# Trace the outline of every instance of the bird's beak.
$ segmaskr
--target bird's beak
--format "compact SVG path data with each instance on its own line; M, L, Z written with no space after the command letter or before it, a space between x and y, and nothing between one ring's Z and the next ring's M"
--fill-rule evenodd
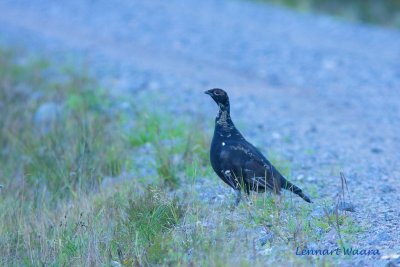
M211 92L212 91L208 90L204 92L206 94L211 96Z

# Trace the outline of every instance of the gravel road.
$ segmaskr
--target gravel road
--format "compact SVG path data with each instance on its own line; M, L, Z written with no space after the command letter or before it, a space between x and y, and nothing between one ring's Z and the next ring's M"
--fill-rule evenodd
M353 202L358 210L354 215L366 231L355 238L360 247L381 249L381 254L394 253L400 254L400 107L400 31L370 26L350 24L322 16L304 15L258 3L231 0L111 1L94 0L40 1L0 0L0 43L26 46L35 51L45 52L55 57L83 58L93 65L99 78L113 84L115 93L130 92L144 88L162 91L171 98L171 110L205 114L213 121L217 107L202 92L212 87L221 87L230 92L233 117L240 125L243 133L258 146L273 150L292 162L293 177L306 177L302 184L314 183L322 196L335 196L340 185L338 169L346 173ZM367 259L357 259L360 266L367 263ZM383 265L385 261L374 261L371 265Z

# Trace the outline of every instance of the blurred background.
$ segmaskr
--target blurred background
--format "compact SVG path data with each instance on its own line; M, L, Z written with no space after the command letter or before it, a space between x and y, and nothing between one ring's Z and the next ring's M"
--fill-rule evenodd
M145 0L77 0L61 1L39 0L0 0L0 266L361 266L399 266L400 217L400 153L400 0L395 0L259 0ZM209 164L209 149L218 107L203 91L216 87L224 88L230 95L232 119L245 137L259 148L283 174L310 195L315 204L307 205L287 191L281 195L253 194L232 212L233 192L218 179ZM381 255L359 255L343 257L302 257L295 254L296 248L333 249L343 246L379 250Z
M302 12L310 12L330 15L349 21L367 23L399 28L400 26L400 2L396 0L387 0L383 1L371 0L352 0L348 1L344 0L331 1L325 0L302 0L298 1L292 0L260 0L264 2L275 4L292 8L295 10Z

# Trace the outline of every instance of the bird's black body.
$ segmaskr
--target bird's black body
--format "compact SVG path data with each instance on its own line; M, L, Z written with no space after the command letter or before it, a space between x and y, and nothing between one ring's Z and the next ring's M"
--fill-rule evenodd
M219 106L219 112L215 122L215 129L211 145L210 156L211 164L214 170L221 179L239 193L236 202L237 205L240 200L240 193L242 189L248 194L250 190L259 192L263 192L267 189L279 194L281 188L287 189L298 195L306 201L311 203L310 198L302 192L302 190L285 179L266 158L262 155L260 151L247 141L236 128L230 117L230 108L229 99L227 93L221 89L212 89L205 92L211 96Z

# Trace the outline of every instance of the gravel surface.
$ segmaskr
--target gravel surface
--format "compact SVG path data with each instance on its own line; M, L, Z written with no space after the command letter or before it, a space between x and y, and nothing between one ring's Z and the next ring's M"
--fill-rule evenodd
M172 112L190 112L205 115L212 121L216 111L215 104L202 92L212 87L221 87L230 92L233 118L247 137L260 147L274 151L292 163L293 177L301 185L314 184L322 196L335 196L340 188L339 170L346 174L350 193L356 211L353 215L366 231L354 238L360 248L380 249L382 254L395 253L400 254L400 136L400 32L377 27L348 24L326 17L300 14L266 5L249 2L214 0L128 1L73 0L62 3L58 1L40 1L0 0L0 44L19 45L65 60L83 59L93 66L98 77L112 86L114 94L133 93L138 90L161 91L169 98ZM385 261L370 261L366 258L352 258L359 265L383 265Z

